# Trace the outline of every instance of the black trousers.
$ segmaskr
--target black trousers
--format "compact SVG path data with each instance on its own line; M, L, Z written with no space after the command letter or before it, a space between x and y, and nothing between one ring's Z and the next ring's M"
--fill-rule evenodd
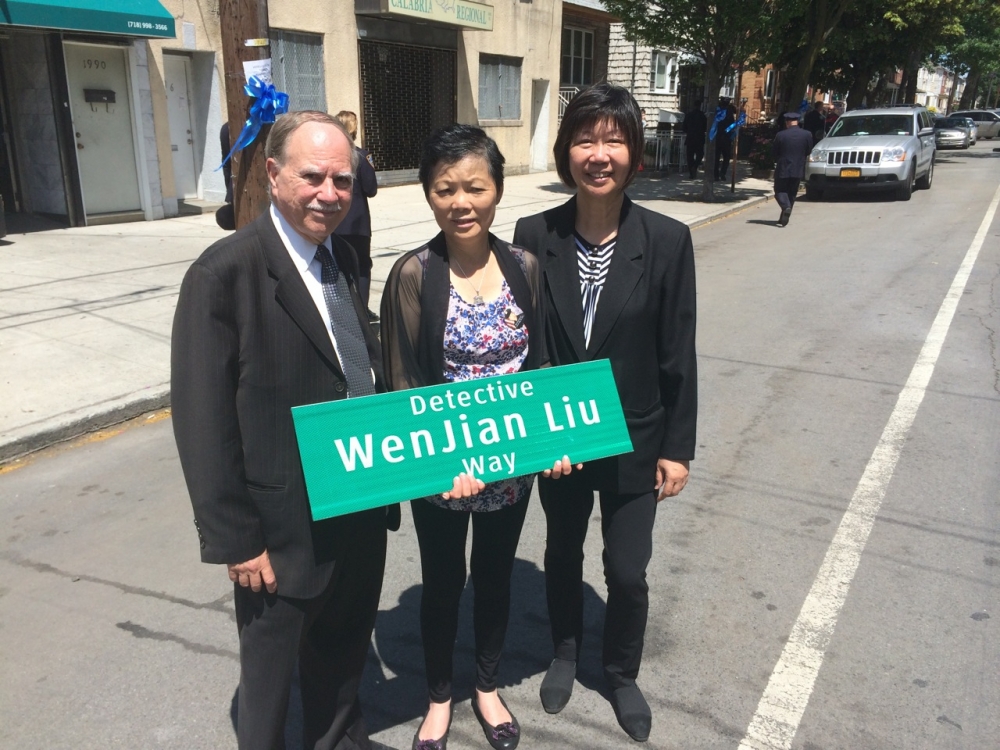
M717 136L715 156L715 176L716 180L720 180L724 179L728 170L731 158L732 145L728 137Z
M510 605L510 582L515 555L528 504L526 497L511 505L492 512L471 512L446 509L421 499L412 501L411 506L420 551L423 582L420 620L429 695L432 702L443 703L451 698L454 647L457 634L459 603L466 581L466 541L470 516L472 523L472 545L470 565L474 596L473 612L477 674L476 687L485 693L496 689L498 668L508 625Z
M776 201L782 210L786 209L791 210L794 205L800 182L799 178L776 178L774 180L774 190Z
M377 612L385 561L386 537L384 513L370 511L345 517L343 540L329 584L316 599L297 599L280 596L281 581L278 577L278 592L270 594L235 585L235 607L239 635L241 671L238 700L237 734L239 750L281 750L285 747L284 728L294 668L298 662L304 721L304 747L310 750L369 750L371 746L357 695Z
M633 684L639 671L648 612L648 588L646 570L652 554L652 533L656 509L656 493L652 492L635 495L621 495L611 492L600 492L604 547L603 560L608 594L603 644L603 662L606 680L613 689ZM555 656L567 660L578 660L583 634L583 548L594 503L594 492L551 480L539 479L539 490L547 524L547 542L544 560L548 606Z
M689 143L686 147L686 157L690 177L694 180L698 167L703 163L705 147L703 136L698 143L693 146Z

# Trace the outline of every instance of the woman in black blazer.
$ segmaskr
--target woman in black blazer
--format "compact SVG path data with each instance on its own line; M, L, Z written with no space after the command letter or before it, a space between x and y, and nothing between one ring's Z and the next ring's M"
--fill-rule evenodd
M583 546L596 491L600 493L605 575L609 587L602 659L618 721L633 740L647 739L652 714L637 684L648 610L646 568L652 554L652 532L658 500L678 494L687 482L689 462L694 456L697 397L695 342L695 281L691 235L687 226L634 204L624 192L641 165L644 143L640 109L626 89L602 82L578 94L567 107L553 149L560 178L578 192L565 205L518 221L513 242L536 253L543 268L546 309L546 342L552 366L608 358L613 369L634 452L594 462L557 483L540 478L539 490L548 523L545 568L548 605L555 655L541 686L541 700L547 713L560 712L571 697L583 628Z

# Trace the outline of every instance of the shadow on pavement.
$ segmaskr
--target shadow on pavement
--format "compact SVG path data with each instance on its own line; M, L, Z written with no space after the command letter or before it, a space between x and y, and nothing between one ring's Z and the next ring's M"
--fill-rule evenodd
M374 637L374 649L370 652L361 690L361 698L367 724L372 734L422 717L427 709L427 690L425 681L419 617L421 586L415 585L404 591L393 609L379 612ZM511 614L498 681L500 689L520 684L547 669L553 655L546 608L544 573L533 563L516 558L512 578ZM603 692L604 681L600 653L605 604L592 587L584 583L585 642L577 679L585 687ZM472 592L470 581L463 593L455 651L454 700L456 704L470 701L475 683L474 638L472 623Z
M369 733L374 734L424 716L427 706L427 698L419 620L421 585L414 585L402 592L395 607L379 612L360 692L362 706ZM552 658L552 647L546 607L544 573L533 563L516 558L512 578L512 599L509 625L498 682L500 689L519 684L546 670ZM577 675L578 683L610 699L601 662L601 642L606 604L591 586L584 583L584 644ZM469 580L463 593L455 651L454 700L456 704L470 701L475 683L474 638L472 623L472 588ZM290 695L285 731L286 750L302 750L303 719L297 668ZM238 709L238 688L232 696L230 715L235 734Z
M753 224L771 227L779 227L777 220L767 220L751 219L746 221L747 224Z

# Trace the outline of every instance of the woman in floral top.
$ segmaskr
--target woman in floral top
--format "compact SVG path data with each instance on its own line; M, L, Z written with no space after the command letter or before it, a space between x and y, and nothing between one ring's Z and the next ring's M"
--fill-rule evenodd
M434 133L425 144L419 172L424 191L441 232L427 244L400 257L388 277L382 302L382 343L387 381L393 390L496 376L537 368L546 363L538 261L531 255L489 233L503 189L503 157L494 141L477 127L453 124ZM521 728L497 692L497 672L509 616L511 571L534 477L519 477L485 485L475 477L459 475L448 493L412 501L411 507L420 550L422 572L421 629L430 707L413 740L413 750L444 750L452 715L452 668L460 598L466 579L465 547L470 518L473 536L470 566L473 585L477 680L472 706L491 747L509 750L518 744ZM572 470L565 456L545 475L559 476Z

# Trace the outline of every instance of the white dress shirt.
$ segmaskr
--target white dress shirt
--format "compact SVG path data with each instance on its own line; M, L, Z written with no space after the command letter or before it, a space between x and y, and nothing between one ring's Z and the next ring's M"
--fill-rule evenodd
M307 290L324 323L339 362L344 362L333 331L329 313L324 296L321 278L322 268L320 260L316 257L318 247L298 233L272 204L269 209L272 222L294 265L299 272ZM329 237L322 243L332 252ZM372 376L374 383L374 372Z

